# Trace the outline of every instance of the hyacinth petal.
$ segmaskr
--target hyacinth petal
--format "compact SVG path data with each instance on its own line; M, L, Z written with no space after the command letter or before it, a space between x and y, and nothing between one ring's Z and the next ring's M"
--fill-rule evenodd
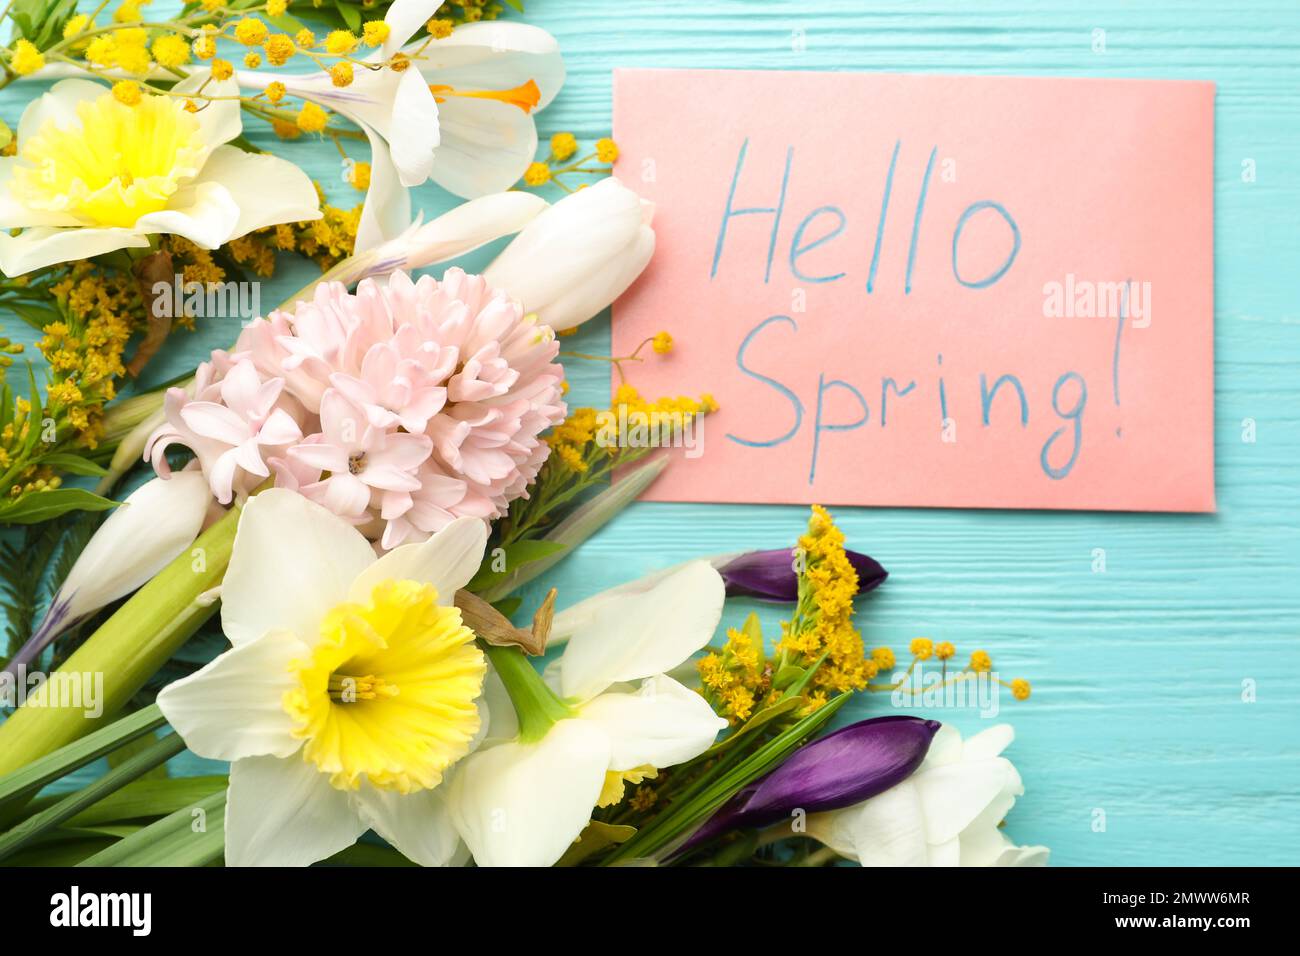
M841 808L867 800L907 779L921 764L940 722L907 716L890 716L866 720L847 726L801 748L771 773L743 789L700 828L683 847L683 851L737 827L760 827L784 818L797 808L809 813Z
M795 558L794 553L786 548L743 553L719 569L726 584L728 597L751 597L772 602L794 602L798 596L798 577L794 568ZM846 555L858 574L859 580L858 594L876 589L887 578L888 573L875 559L856 551L846 550Z

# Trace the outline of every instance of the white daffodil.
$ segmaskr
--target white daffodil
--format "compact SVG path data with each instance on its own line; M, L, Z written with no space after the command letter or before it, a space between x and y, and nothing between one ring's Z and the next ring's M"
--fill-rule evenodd
M655 248L655 234L650 224L655 210L652 204L611 176L564 198L531 221L482 274L492 286L505 289L529 311L538 313L540 320L559 332L576 326L600 312L626 290L647 266Z
M263 89L272 81L283 83L288 93L322 104L357 124L366 134L372 150L370 183L355 246L361 252L399 235L412 220L408 189L430 178L458 197L473 198L506 190L518 181L538 150L533 113L549 104L563 84L565 72L557 41L543 29L522 23L498 21L463 24L443 39L416 36L441 5L441 0L396 0L384 19L389 28L385 42L364 61L378 67L400 52L409 59L407 69L358 67L349 86L339 88L325 71L297 76L246 70L238 74L240 85Z
M461 845L445 811L443 778L478 743L485 658L451 601L479 567L486 540L486 525L478 519L457 519L424 543L396 548L378 560L366 539L348 523L294 492L272 488L252 498L244 508L222 589L222 627L234 647L195 674L166 687L157 698L164 715L197 755L232 762L225 821L228 865L307 865L342 850L371 828L416 863L442 866L455 861Z
M912 776L883 793L849 808L810 815L807 820L807 834L863 866L1041 866L1047 863L1049 851L1045 846L1016 846L998 827L1024 790L1019 774L1009 760L999 755L1015 738L1011 725L996 725L963 742L959 731L945 723L934 736L925 760Z
M0 271L13 276L72 259L82 259L125 248L148 248L152 234L177 234L208 250L267 225L320 218L319 202L310 178L293 164L270 155L249 153L227 144L241 133L240 109L234 80L207 84L203 94L211 96L197 112L187 112L183 96L146 95L133 107L118 101L103 83L67 78L30 103L19 121L17 155L0 159ZM178 94L194 91L208 78L207 71L197 71L173 89Z
M487 743L459 766L450 786L448 806L455 825L479 866L553 864L581 833L594 807L613 804L623 797L624 786L704 753L727 723L715 714L701 696L664 674L710 642L724 606L724 588L719 574L704 561L686 565L648 591L606 603L570 641L554 672L557 694L544 683L524 657L512 649L492 649L492 663L518 714L517 731L493 726Z

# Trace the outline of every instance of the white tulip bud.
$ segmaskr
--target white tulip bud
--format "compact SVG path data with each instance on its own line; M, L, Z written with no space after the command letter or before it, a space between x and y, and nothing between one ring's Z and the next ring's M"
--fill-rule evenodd
M651 223L654 207L612 176L562 199L531 221L482 274L489 284L520 301L527 312L536 312L542 322L559 331L577 326L600 312L626 290L645 268L654 250L655 238Z

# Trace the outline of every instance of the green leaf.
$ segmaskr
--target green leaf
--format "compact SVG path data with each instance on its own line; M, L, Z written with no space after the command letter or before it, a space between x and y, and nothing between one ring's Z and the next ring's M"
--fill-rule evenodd
M89 734L19 769L0 777L0 807L35 793L51 782L105 755L123 744L149 733L165 723L165 719L156 705L152 705Z
M76 454L64 452L58 452L40 457L40 464L50 466L73 475L84 476L101 477L107 474L106 469L88 459Z
M104 511L115 507L120 503L80 488L58 488L41 491L34 491L0 505L0 523L31 524L46 521L72 511Z
M524 13L525 10L523 0L505 0L506 3L515 10L520 13Z
M357 843L318 863L322 866L408 867L418 866L393 848L380 846L370 843Z
M360 12L354 7L343 2L343 0L336 0L336 7L340 15L351 31L359 34L362 30L362 18Z
M224 850L224 810L227 792L223 789L189 806L185 806L80 862L78 866L149 866L204 866L221 858Z
M567 549L567 544L542 539L517 541L505 547L501 556L492 551L486 556L479 570L466 586L467 590L478 593L502 581L506 576L525 564L547 558ZM493 566L502 562L505 568L500 571L494 570Z
M185 749L184 741L174 732L158 740L151 746L85 787L64 797L54 805L23 820L0 837L0 861L11 855L50 829L61 825L83 810L124 786Z
M55 307L30 302L16 301L7 301L6 306L27 323L38 331L42 331L49 324L62 318L61 313Z
M224 775L207 775L195 777L140 778L71 818L64 824L65 828L95 828L128 821L163 817L183 808L193 806L206 797L228 788L228 778ZM30 802L25 811L27 816L48 808L62 798L63 794L43 794Z

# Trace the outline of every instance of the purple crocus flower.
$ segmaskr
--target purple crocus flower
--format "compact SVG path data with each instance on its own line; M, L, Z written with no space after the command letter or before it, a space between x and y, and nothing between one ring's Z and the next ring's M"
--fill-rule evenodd
M941 723L909 716L887 716L854 723L802 747L772 772L742 789L695 832L678 852L684 852L735 828L759 828L786 818L797 808L809 813L852 806L889 789L910 776L922 762Z
M746 552L718 568L726 585L726 593L728 597L746 596L774 602L794 602L797 598L797 576L793 567L793 553L788 549ZM846 549L846 555L858 574L860 594L877 588L886 578L888 573L877 561L862 553Z

